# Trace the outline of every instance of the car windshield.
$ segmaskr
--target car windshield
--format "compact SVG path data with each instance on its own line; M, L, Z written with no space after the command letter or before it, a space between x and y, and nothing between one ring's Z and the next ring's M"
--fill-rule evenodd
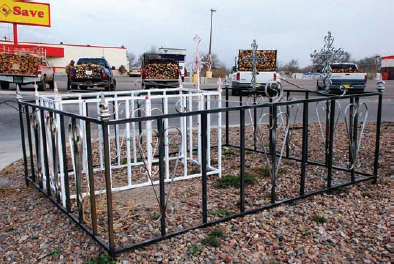
M77 65L84 64L93 64L98 65L105 66L105 61L104 59L96 58L82 58L78 60Z
M342 70L347 70L351 69L352 70L356 70L356 66L353 64L332 64L331 67L332 70L339 70L344 69Z
M130 68L133 70L138 70L138 68L132 67L134 68Z

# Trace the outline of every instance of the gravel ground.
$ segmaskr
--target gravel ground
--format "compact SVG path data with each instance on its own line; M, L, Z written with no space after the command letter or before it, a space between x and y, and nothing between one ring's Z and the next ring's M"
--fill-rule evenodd
M119 263L303 263L390 263L391 246L390 209L390 191L391 159L393 123L384 123L383 130L378 184L374 185L368 182L345 188L333 193L319 195L269 210L239 218L208 228L191 231L179 236L136 250L119 254L116 259ZM32 187L25 187L24 183L22 162L18 161L0 172L0 263L84 263L89 257L95 257L105 253L103 249L38 191ZM212 229L222 229L223 236L218 238L220 245L215 247L205 242ZM373 138L366 135L360 157L368 154ZM238 192L233 188L220 193L230 197ZM254 201L252 191L247 199ZM223 208L223 204L215 203L218 207L212 209ZM342 151L338 145L336 156ZM283 176L283 183L291 179ZM284 183L280 195L285 194ZM194 188L189 184L186 189ZM211 191L211 196L215 196L215 192ZM291 174L288 167L286 174Z

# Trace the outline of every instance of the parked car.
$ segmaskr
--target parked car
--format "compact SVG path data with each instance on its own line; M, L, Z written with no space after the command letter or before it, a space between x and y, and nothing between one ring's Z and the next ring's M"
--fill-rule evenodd
M130 70L130 77L141 77L141 75L142 69L139 67L132 67Z
M71 88L74 90L79 88L86 91L90 87L104 87L105 91L116 90L116 82L112 70L116 69L113 65L112 68L107 61L103 58L80 58L77 62L76 66L72 69L71 76Z

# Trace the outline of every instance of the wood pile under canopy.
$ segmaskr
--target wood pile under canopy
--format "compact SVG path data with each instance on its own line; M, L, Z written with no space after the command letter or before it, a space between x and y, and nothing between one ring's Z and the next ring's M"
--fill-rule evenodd
M21 75L37 75L38 66L44 63L43 59L39 57L34 55L22 54L18 54L0 53L0 74Z
M82 65L77 65L75 66L76 76L77 79L101 79L101 70L103 67L102 65L88 64L80 64Z
M256 63L256 70L260 72L261 71L275 71L276 69L276 50L257 50L256 55L257 56L259 57ZM251 50L241 50L239 51L238 62L238 70L241 71L253 71L252 60L253 51Z
M179 78L178 73L178 65L175 63L170 63L167 61L153 61L155 62L151 62L146 65L145 64L146 74L146 79L177 79Z

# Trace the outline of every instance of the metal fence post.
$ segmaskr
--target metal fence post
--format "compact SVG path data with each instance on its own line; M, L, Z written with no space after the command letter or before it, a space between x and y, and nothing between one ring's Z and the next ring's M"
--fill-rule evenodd
M45 170L47 195L51 197L50 186L49 167L48 160L47 145L46 134L45 121L44 114L44 110L40 110L40 115L41 129L41 133L43 141L42 146L43 146L43 150L44 164Z
M308 157L308 116L309 106L308 102L304 102L303 107L303 120L302 141L302 157L301 172L300 193L301 196L305 195L305 185L306 169Z
M226 133L225 131L226 137L226 146L229 146L229 112L227 111L225 112L226 120ZM225 91L226 100L225 104L226 106L226 110L229 106L229 85L227 80L226 78L225 87ZM221 125L220 123L219 125Z
M374 170L374 175L373 184L376 184L377 182L378 174L379 160L380 140L381 129L382 109L383 98L383 94L382 91L379 95L378 104L377 118L376 125L376 132L375 151Z
M23 155L24 167L25 180L26 186L29 186L29 182L27 179L29 175L28 174L28 168L26 151L25 140L25 135L23 118L22 111L22 106L18 99L18 102L19 115L20 123L21 134L22 146L22 151ZM30 135L29 136L30 138Z
M332 186L332 175L333 155L333 144L334 136L335 116L335 100L331 100L330 109L330 115L329 120L330 118L329 131L329 138L327 138L328 142L328 157L327 161L328 171L327 184L327 188L331 188Z
M354 117L353 130L353 134L351 140L352 138L354 148L357 149L357 145L358 129L359 106L360 106L359 102L359 98L357 95L355 98L355 102L357 113ZM355 167L356 169L355 163L357 162L356 157L352 157L354 166L353 167L351 173L351 181L354 182L355 180ZM357 154L356 151L355 154Z
M243 108L240 112L240 211L244 213L245 207L245 111Z
M205 114L207 113L201 114L201 138L202 158L201 162L202 184L202 198L203 206L202 204L203 214L203 223L206 224L207 222L207 150L207 114Z
M271 199L271 203L275 203L276 197L276 176L277 178L276 171L276 136L277 116L277 106L272 104L271 109L272 116L270 118L272 126L270 126L270 140L271 138L270 145L271 161L271 165L272 175L271 173L272 178Z
M165 138L164 137L163 120L161 119L157 119L157 123L159 138L159 182L160 200L161 222L161 236L165 237L166 233L166 213L165 192L165 177L164 156L165 149L164 146L164 142Z

